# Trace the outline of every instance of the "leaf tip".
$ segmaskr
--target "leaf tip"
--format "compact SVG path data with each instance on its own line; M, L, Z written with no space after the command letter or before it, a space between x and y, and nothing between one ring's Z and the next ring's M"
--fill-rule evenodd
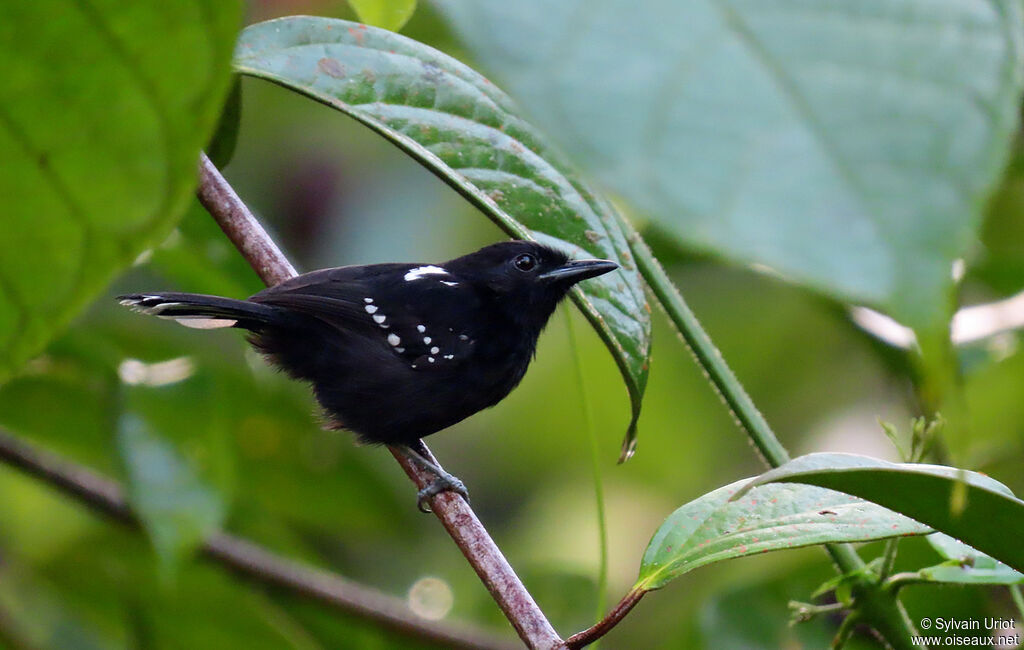
M622 464L632 458L636 451L637 445L637 420L640 412L635 412L632 418L629 428L623 441L620 453L617 463Z

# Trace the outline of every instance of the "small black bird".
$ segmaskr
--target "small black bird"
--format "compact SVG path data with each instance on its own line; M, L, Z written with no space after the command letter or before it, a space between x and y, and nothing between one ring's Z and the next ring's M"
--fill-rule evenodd
M336 428L350 429L365 443L405 446L410 458L439 477L419 494L420 509L434 494L451 489L466 496L464 485L422 456L420 440L500 401L520 382L534 353L538 336L557 305L575 283L617 269L616 263L604 260L570 260L563 252L531 242L514 241L490 245L476 252L439 264L380 264L323 269L298 276L242 300L196 294L165 292L118 296L122 305L195 328L237 327L250 331L249 342L294 378L311 382L317 399Z

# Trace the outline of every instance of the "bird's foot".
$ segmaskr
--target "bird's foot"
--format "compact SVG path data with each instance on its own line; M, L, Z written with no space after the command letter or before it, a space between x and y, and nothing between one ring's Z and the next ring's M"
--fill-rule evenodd
M468 491L462 481L456 477L446 472L438 473L431 483L418 492L417 506L420 511L426 513L432 512L429 506L430 500L439 493L448 491L457 493L463 497L468 503L469 499Z
M430 499L443 492L454 492L462 496L469 503L468 491L462 481L446 471L425 456L426 450L420 440L414 445L402 445L394 447L421 469L434 475L434 479L418 492L417 506L420 511L426 513L432 512L429 506Z

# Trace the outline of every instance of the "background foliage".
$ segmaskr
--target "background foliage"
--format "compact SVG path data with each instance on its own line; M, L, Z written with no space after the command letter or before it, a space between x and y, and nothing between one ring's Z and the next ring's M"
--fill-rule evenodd
M424 577L439 577L455 597L450 615L508 629L492 601L433 520L417 514L409 486L385 452L354 447L345 435L321 430L309 392L267 369L232 332L199 333L129 314L111 296L151 288L247 296L261 285L204 212L188 200L192 151L207 139L225 95L238 7L198 1L192 12L128 13L114 2L84 14L55 2L5 5L0 16L0 50L10 62L73 37L81 57L52 57L55 68L14 67L0 102L0 160L29 155L25 144L51 137L30 178L1 169L0 331L8 345L2 366L19 371L0 388L0 425L126 482L143 516L181 518L150 544L4 467L0 471L0 643L16 647L392 647L406 642L280 593L252 586L181 553L197 535L219 523L279 551L401 595ZM936 372L853 326L840 299L867 301L928 331L937 329L950 312L950 261L965 256L968 272L955 290L964 304L1006 298L1024 287L1023 176L1015 139L1020 89L1020 7L1018 2L871 3L852 16L840 4L700 2L686 16L666 6L555 3L557 8L450 0L418 6L402 32L491 73L572 158L617 194L763 412L793 452L850 451L899 460L875 418L901 423L920 411L921 386ZM763 468L663 319L654 318L654 350L635 459L616 467L618 444L631 416L615 364L590 328L576 327L586 380L577 380L564 314L559 312L541 340L538 358L523 384L509 399L430 441L435 453L471 487L473 505L558 630L566 634L589 625L596 607L597 531L581 392L586 391L597 427L610 537L609 596L616 599L634 582L649 535L679 505ZM381 138L329 109L264 82L242 80L241 121L228 178L302 270L347 263L446 259L504 236L458 195ZM786 600L804 598L834 573L822 553L807 549L700 568L649 597L609 636L609 645L647 647L821 647L834 634L834 620L787 627ZM988 473L1022 494L1024 358L1014 331L956 351L959 390L946 402L950 463ZM913 618L1012 616L1006 589L909 587L903 593ZM245 22L303 12L354 18L347 5L309 0L304 3L253 2ZM900 567L930 566L945 558L923 539L901 543ZM45 32L13 33L20 11L54 12ZM47 83L69 77L88 89L79 112ZM46 220L66 209L85 211L78 231L50 230ZM95 298L117 267L145 252L136 265ZM32 283L51 277L64 288L36 296ZM785 282L763 264L812 288ZM39 201L82 196L55 207ZM69 329L62 325L88 303Z

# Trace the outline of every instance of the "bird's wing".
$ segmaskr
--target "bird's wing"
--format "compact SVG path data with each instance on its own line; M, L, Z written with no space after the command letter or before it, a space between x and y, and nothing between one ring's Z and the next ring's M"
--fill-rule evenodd
M473 347L469 326L480 301L475 290L432 265L387 264L358 267L342 267L317 271L299 276L257 294L250 299L256 302L288 308L315 318L343 332L358 333L380 342L417 370L451 367L465 359Z
M374 325L372 317L367 312L365 298L371 295L374 286L409 265L383 264L364 266L350 266L324 269L300 275L268 288L250 297L251 301L290 309L316 318L343 331L355 330L360 331L371 329Z

